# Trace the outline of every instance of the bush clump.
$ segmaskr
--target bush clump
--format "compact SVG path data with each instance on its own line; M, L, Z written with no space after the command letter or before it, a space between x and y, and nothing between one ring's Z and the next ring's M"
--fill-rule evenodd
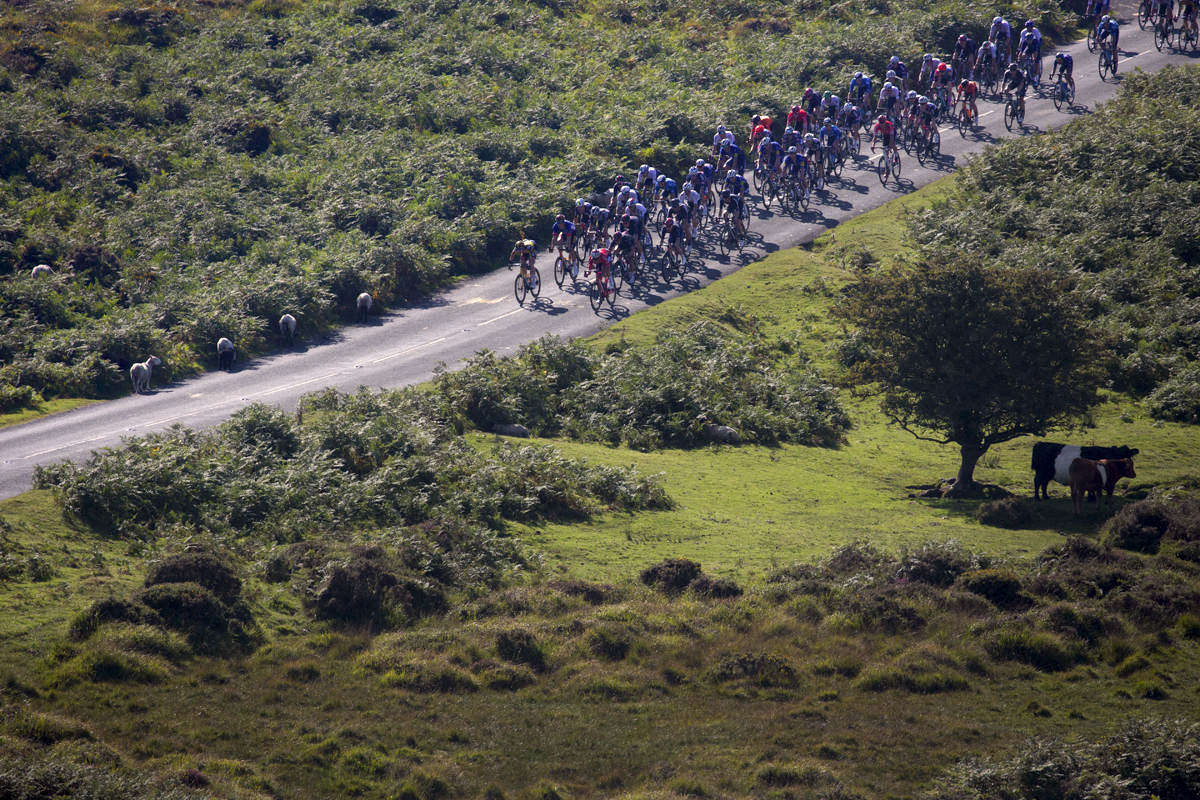
M738 680L745 680L755 685L765 688L774 687L790 688L798 685L798 675L796 669L784 655L748 652L728 654L721 657L711 669L709 675L714 682L721 683Z
M997 606L1004 607L1008 605L1017 598L1022 588L1022 582L1015 572L1005 569L986 569L967 573L960 578L960 585L966 590L985 598Z
M701 575L702 567L700 563L688 559L678 558L671 558L646 568L639 573L639 580L644 584L668 593L679 593L687 589L689 585Z
M1157 553L1161 542L1166 535L1171 526L1174 514L1170 506L1165 502L1154 500L1142 500L1128 505L1120 509L1104 526L1101 533L1103 542L1110 546L1138 552Z
M999 633L986 642L985 649L989 656L998 661L1014 661L1022 663L1044 672L1057 672L1064 671L1086 660L1086 654L1082 647L1066 645L1055 635L1025 630L1010 630Z
M539 672L545 671L547 665L544 650L536 638L530 631L520 628L515 628L499 632L496 637L496 652L503 659L510 662L525 665Z
M737 583L729 579L719 578L714 578L708 575L700 574L693 579L688 585L688 590L697 595L710 598L719 599L738 597L742 595L743 591Z
M1015 496L981 504L976 513L976 518L981 524L1008 529L1019 529L1028 525L1033 521L1033 512L1029 505L1024 499Z

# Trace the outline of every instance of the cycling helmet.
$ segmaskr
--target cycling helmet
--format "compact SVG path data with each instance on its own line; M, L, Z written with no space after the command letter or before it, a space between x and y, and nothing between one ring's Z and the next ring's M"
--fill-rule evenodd
M881 124L886 122L888 120L887 119L886 115L879 115L877 119L877 122Z
M591 258L596 259L601 257L603 255L599 249L593 249L590 254Z
M690 181L689 182L685 182L682 188L684 192L689 192L693 190L693 187Z
M889 64L894 65L899 63L899 57L894 55L889 59Z
M1101 18L1101 24L1106 24L1109 20L1110 19L1108 15L1106 15ZM1031 23L1027 23L1027 27L1029 27L1033 24L1030 22Z
M854 79L859 79L863 78L863 74L860 70L854 74Z
M698 169L704 167L705 163L704 159L701 158L696 160L696 166Z
M583 208L585 212L590 212L593 207L591 203L585 202Z
M923 62L929 62L933 60L933 58L932 54L928 53L924 54L922 58Z
M1055 58L1055 62L1061 62L1065 59L1065 55L1060 52L1056 54Z
M798 112L802 110L800 105L794 105L791 109L792 112Z
M693 166L693 167L689 168L688 174L689 178L695 176L698 172L697 168Z
M727 172L726 179L730 180L734 179L738 174L735 169L731 169Z
M717 133L719 134L723 134L727 131L724 125L719 125L717 128Z
M673 217L668 216L663 223L665 227L671 227L674 223Z
M630 186L625 186L620 190L621 195L627 196L631 194L632 190Z
M790 146L788 150L788 154L793 154L797 153L797 147L795 146Z
M656 183L665 183L666 179L666 175L659 173L656 178Z
M925 104L929 102L928 97L923 95L922 95L918 97L918 102L922 104Z
M1008 69L1011 70L1015 69L1019 69L1019 64L1015 61L1010 63Z
M584 206L587 202L582 198L577 198L575 205L578 207Z
M959 86L962 88L968 87L969 81L967 78L964 78L960 81Z
M806 133L804 138L806 142L810 142L814 140L815 138L813 133L809 132L810 133Z
M1027 20L1024 26L1026 29L1030 29L1034 28L1035 24L1033 20Z
M897 73L893 70L889 70L886 75L886 80L891 80L897 78Z
M965 34L961 34L958 38L958 42L965 42L967 38Z
M893 84L889 81L885 82L882 88L884 90L890 90L893 88Z
M993 23L994 25L998 25L1002 23L1003 22L1002 17L998 16L993 19Z
M787 126L785 129L785 135L789 134L794 133L794 128L791 126Z
M631 220L631 215L627 213L622 215L621 219L622 223L627 223Z
M828 100L831 96L831 92L827 90L823 92L823 99Z
M649 170L649 166L644 164L639 167L639 173L647 173Z
M827 117L823 119L823 125L830 125L833 123L832 122L831 118Z
M619 183L623 183L624 181L623 175L618 174L615 179L615 182Z
M915 90L911 90L906 94L906 99L911 100L917 98L917 94Z
M756 114L752 117L751 121L753 125L758 125L761 120L761 115Z
M565 218L563 214L557 214L556 216L556 220L557 222L561 222L565 220Z

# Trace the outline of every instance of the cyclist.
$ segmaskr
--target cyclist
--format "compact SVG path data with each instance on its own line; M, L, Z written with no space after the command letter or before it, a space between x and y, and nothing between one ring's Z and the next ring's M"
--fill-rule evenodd
M840 100L830 91L826 90L823 94L820 108L822 118L836 115L837 110L840 105Z
M871 150L875 150L875 142L877 137L881 138L881 142L885 152L883 157L886 158L889 150L898 158L898 150L896 145L895 128L893 123L886 116L882 114L878 116L877 121L872 130Z
M582 227L586 227L589 221L592 208L590 203L582 198L577 198L575 205L573 221L577 228Z
M660 232L660 237L659 246L662 247L666 243L668 251L673 252L678 256L681 265L687 266L687 259L682 246L682 237L683 235L681 226L676 223L673 217L668 216L664 222Z
M976 104L976 100L978 93L978 87L977 83L964 77L960 82L958 86L958 93L955 102L960 102L964 104L969 103L973 122L978 119L978 109Z
M997 51L995 43L988 41L984 41L980 46L976 55L976 73L974 77L978 78L983 75L985 70L995 63L997 58Z
M635 264L640 263L644 260L644 239L643 232L645 231L644 214L639 214L636 209L631 209L627 220L623 219L625 223L626 229L634 238L635 243L633 249L636 259Z
M569 262L577 268L577 256L574 246L574 242L576 231L576 225L565 218L564 214L558 214L552 228L552 239L551 252L556 247L560 250L560 254L566 249Z
M802 188L806 200L809 195L806 172L806 157L800 152L796 146L791 146L782 161L783 171L786 178L793 181Z
M653 187L657 177L657 170L647 165L643 164L639 169L639 173L634 185L634 190L643 196L648 195Z
M671 210L670 216L675 220L675 224L680 228L683 238L689 242L693 241L691 230L691 223L690 219L691 215L688 205L684 202L675 201Z
M823 147L835 154L840 150L843 134L840 128L835 124L831 118L825 118L818 135Z
M1091 17L1093 28L1099 27L1099 18L1109 12L1110 4L1109 0L1088 0L1086 11L1086 15Z
M805 109L807 113L808 126L810 131L815 130L816 124L819 118L822 99L821 93L811 89L805 90Z
M1025 73L1016 62L1011 62L1003 77L1004 92L1006 96L1015 93L1020 102L1018 117L1018 122L1023 123L1025 108L1025 96L1028 85Z
M595 205L592 207L591 222L592 229L600 237L604 236L608 227L610 216L610 210L600 205Z
M756 114L751 119L751 139L756 146L758 137L754 136L756 132L765 132L770 134L773 124L773 119L769 116Z
M914 126L921 106L920 98L915 90L910 90L907 94L904 101L903 109L901 113L901 119L908 119Z
M639 244L636 237L627 229L619 229L614 234L609 249L611 258L630 257L635 251Z
M890 117L894 117L896 107L901 97L899 88L894 85L889 81L884 83L879 96L876 107L877 113L886 114Z
M611 268L609 250L606 248L598 248L591 251L586 270L585 271L585 277L590 276L594 271L597 276L597 281L604 281L606 286L611 293L614 289L611 279Z
M799 140L799 136L793 127L789 126L785 128L784 134L780 141L780 144L785 152L788 147L796 145Z
M918 98L918 105L916 123L926 136L932 139L937 135L937 127L935 123L938 111L937 103L932 99L923 95Z
M935 58L932 54L927 53L922 56L922 65L917 80L918 84L923 83L931 83L934 71L940 64L940 59Z
M746 161L745 153L734 141L725 149L726 163L720 166L725 169L734 168L741 174L745 171Z
M952 66L949 62L941 61L935 68L933 72L931 83L936 89L942 89L946 90L945 94L949 95L949 88L953 85L955 74Z
M863 118L863 113L854 103L847 103L843 110L842 125L848 132L850 139L858 139Z
M611 192L611 198L609 207L610 213L615 211L622 189L626 188L624 181L623 175L619 174L615 177Z
M764 138L762 145L760 147L760 162L772 173L777 172L778 166L778 162L782 153L782 148L779 142L777 142L770 138Z
M1158 20L1156 27L1160 28L1165 28L1171 23L1174 6L1174 0L1156 0L1158 10L1157 14ZM1103 21L1102 19L1097 23L1096 30L1098 37L1100 25Z
M869 101L872 91L872 83L871 78L860 71L855 73L849 85L847 93L847 102L862 103Z
M728 142L732 143L736 141L734 134L726 129L724 125L719 125L713 139L711 155L715 157L718 155L724 143Z
M964 33L959 36L954 48L953 58L960 60L962 69L959 77L968 77L972 75L976 50L975 43L968 34Z
M745 197L749 192L749 182L740 174L730 170L726 177L726 188L735 194Z
M807 112L799 105L794 105L791 109L786 120L786 125L791 126L798 131L802 132L806 130L807 126Z
M1052 72L1052 82L1059 73L1065 77L1073 93L1075 89L1073 78L1073 57L1068 53L1058 52L1055 56Z
M893 55L889 61L889 70L896 72L896 78L893 83L903 89L907 84L909 73L907 68L903 61L900 60L898 56Z
M529 239L522 237L516 241L509 259L509 271L512 267L512 263L519 260L522 277L528 278L529 274L529 268L535 265L537 254L537 245L535 240Z
M681 196L681 201L686 207L689 213L689 217L693 224L699 221L701 209L701 197L690 177L689 181L685 182Z
M1191 30L1193 38L1200 36L1200 32L1197 25L1196 0L1180 0L1177 19L1184 19L1185 27ZM1114 73L1115 71L1115 62L1114 64Z
M1000 16L996 16L993 20L989 32L988 38L989 42L993 43L997 49L1003 56L1003 61L1006 62L1010 59L1010 44L1012 36L1012 31L1011 24Z
M739 241L744 241L746 234L742 219L742 205L744 201L741 195L727 188L722 192L721 205L721 213L722 219L727 217L731 218Z
M1042 40L1040 32L1036 27L1033 20L1027 20L1019 40L1019 51L1022 55L1027 54L1031 57L1033 65L1033 80L1036 85L1041 73L1041 50ZM1115 59L1114 61L1114 73L1115 71Z
M1117 74L1118 60L1119 24L1115 18L1108 16L1104 16L1101 20L1101 24L1097 34L1097 41L1102 45L1110 36L1112 40L1112 74Z

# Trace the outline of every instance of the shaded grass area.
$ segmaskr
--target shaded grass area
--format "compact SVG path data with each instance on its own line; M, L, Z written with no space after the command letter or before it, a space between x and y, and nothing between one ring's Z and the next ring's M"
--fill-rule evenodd
M43 401L30 408L21 409L0 413L0 428L4 428L85 406L99 401L95 400L74 398Z

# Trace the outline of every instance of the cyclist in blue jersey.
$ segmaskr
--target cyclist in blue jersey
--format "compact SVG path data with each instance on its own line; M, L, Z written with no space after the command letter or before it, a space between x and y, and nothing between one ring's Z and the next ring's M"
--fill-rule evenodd
M1033 20L1028 20L1020 36L1019 47L1019 53L1023 55L1029 54L1033 63L1033 75L1035 86L1040 78L1041 68L1041 55L1042 37Z
M1065 77L1074 93L1075 87L1073 76L1073 58L1070 54L1059 52L1055 56L1051 79L1053 82L1059 73Z
M1119 25L1116 19L1107 15L1101 18L1101 23L1097 33L1097 42L1102 44L1111 37L1112 43L1112 71L1114 75L1117 73L1118 59Z
M850 83L847 94L847 101L862 104L870 100L872 89L872 82L870 77L861 72L856 72Z
M807 180L807 157L794 146L789 148L783 159L782 168L786 177L795 181L802 191L806 200L809 195Z
M576 228L574 223L566 219L564 215L558 214L552 228L552 237L551 252L556 247L567 252L569 262L577 268L576 262L577 258L574 247Z

